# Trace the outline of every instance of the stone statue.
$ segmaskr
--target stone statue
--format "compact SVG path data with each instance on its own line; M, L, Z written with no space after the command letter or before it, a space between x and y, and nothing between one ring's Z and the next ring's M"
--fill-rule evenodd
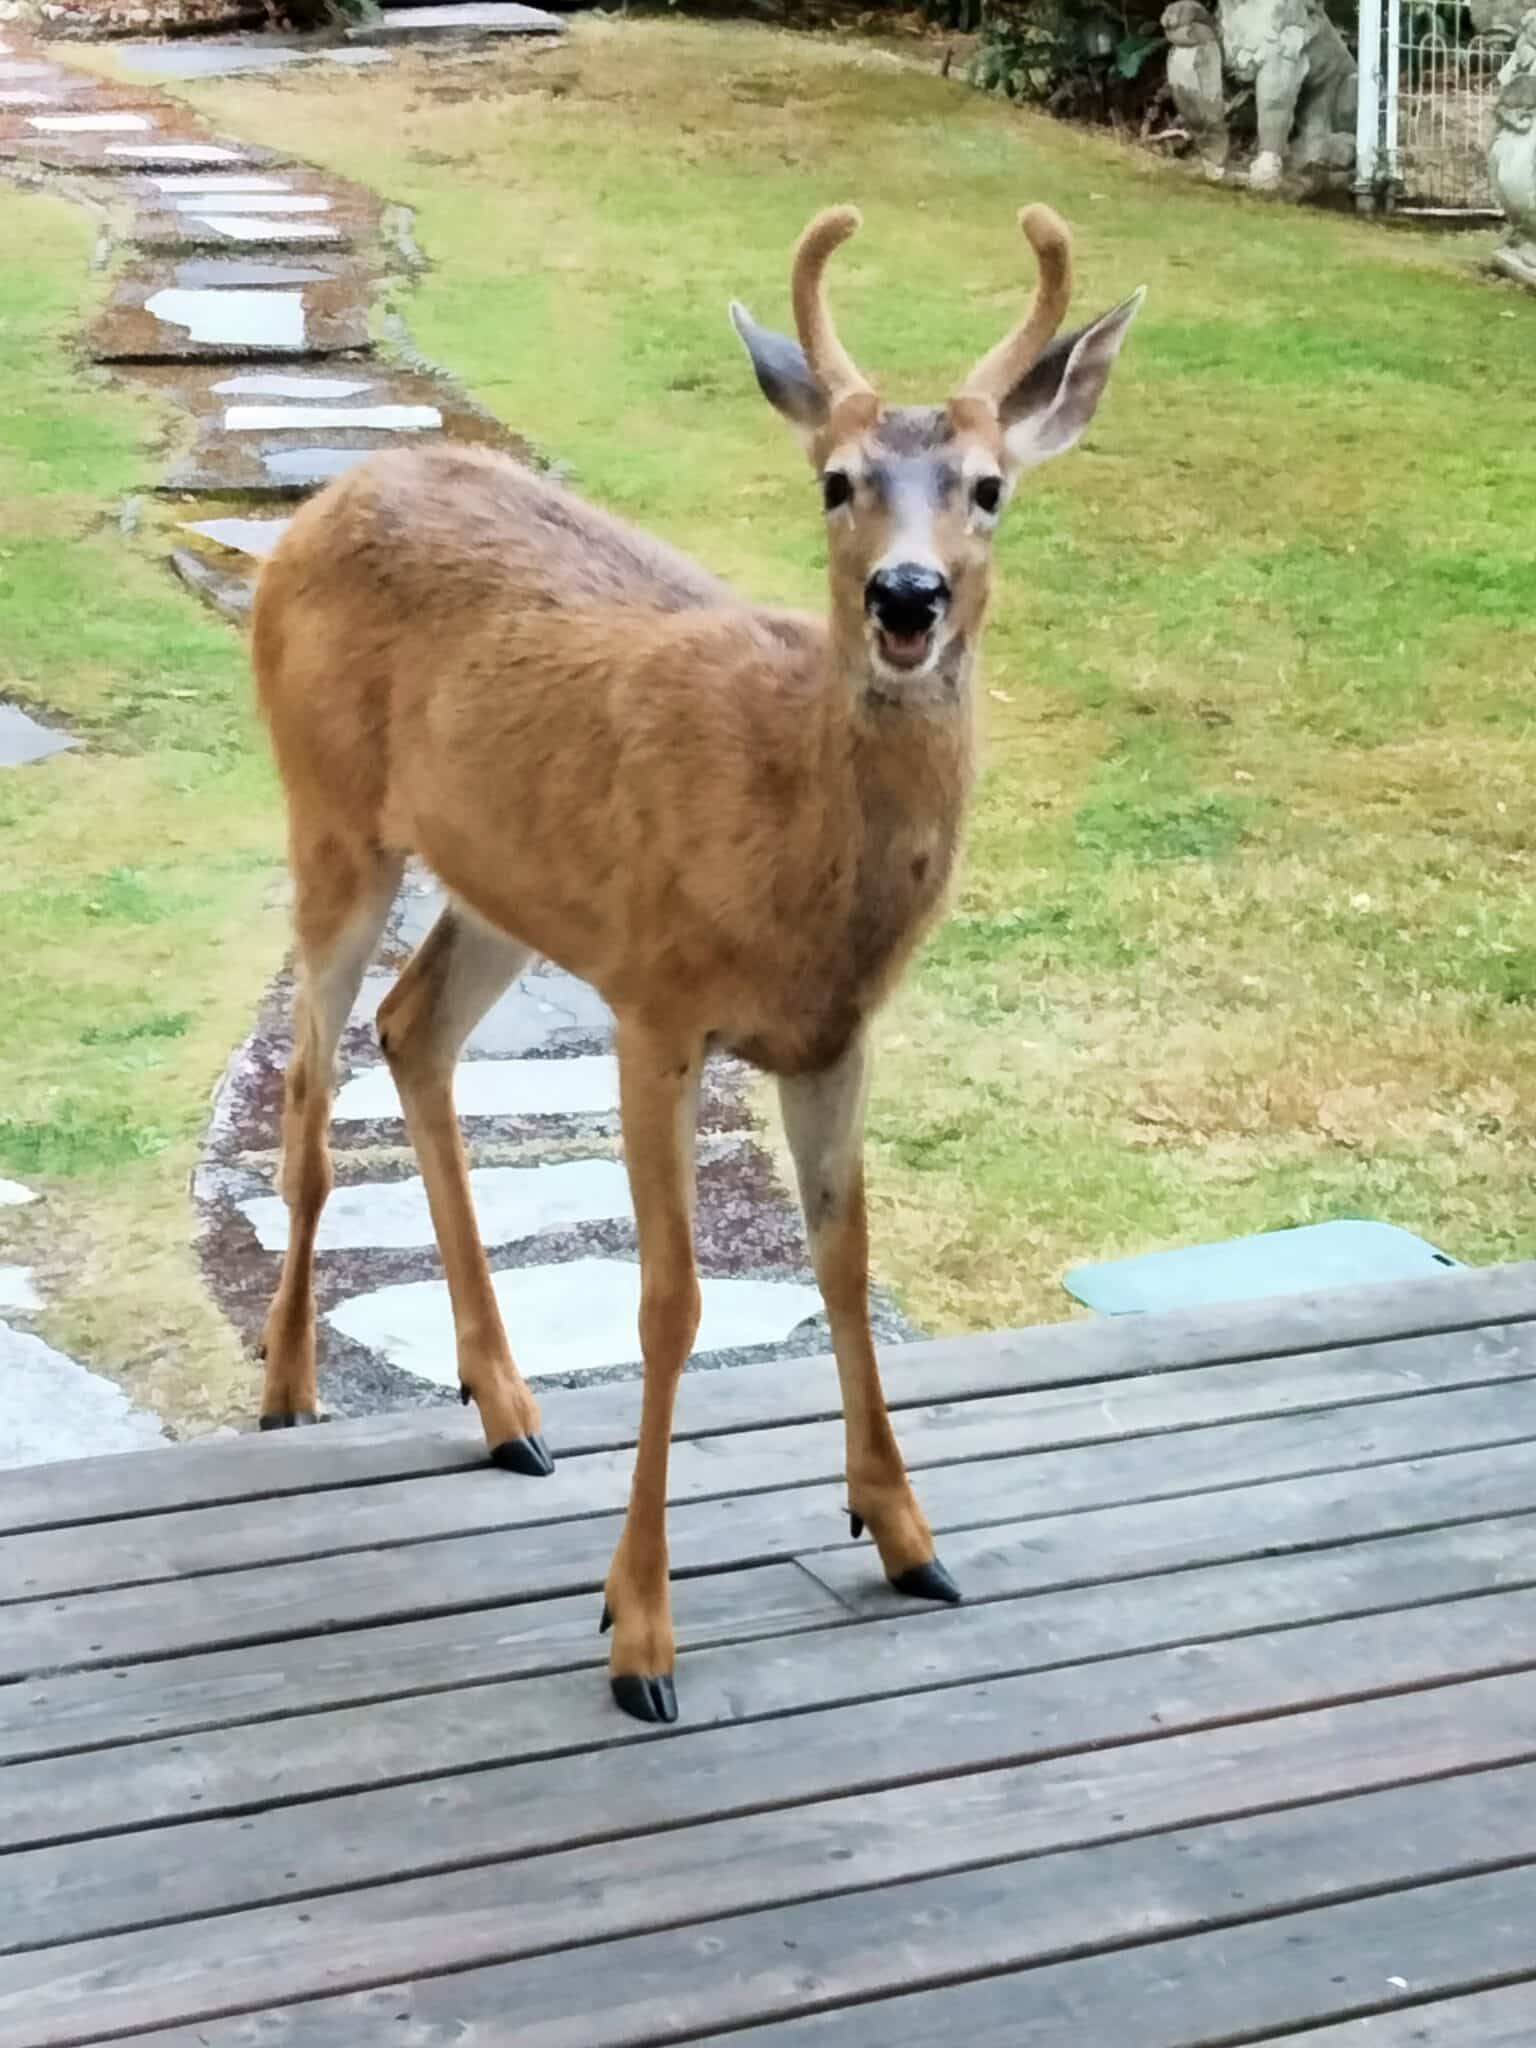
M1185 128L1209 177L1219 180L1225 173L1229 144L1221 46L1216 22L1203 0L1175 0L1163 12L1162 21L1170 46L1166 68L1168 83Z
M1218 38L1222 79L1254 87L1259 145L1248 177L1252 189L1273 190L1287 171L1304 174L1347 170L1353 162L1356 109L1356 67L1347 45L1318 0L1220 0L1215 22L1201 0L1174 0L1161 17L1172 46L1167 73L1175 103L1211 177L1224 174L1229 143L1219 78L1215 82L1207 32Z
M1469 11L1474 31L1479 34L1504 32L1513 36L1519 28L1527 0L1470 0Z
M1526 13L1520 23L1515 48L1500 74L1500 91L1495 110L1495 130L1488 154L1489 179L1509 225L1506 238L1491 258L1494 269L1529 286L1536 287L1536 9Z

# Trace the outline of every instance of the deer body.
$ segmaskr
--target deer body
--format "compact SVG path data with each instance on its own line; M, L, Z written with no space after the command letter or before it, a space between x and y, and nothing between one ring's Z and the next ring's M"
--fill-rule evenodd
M474 1220L451 1080L464 1037L535 952L594 984L616 1013L623 1136L640 1249L645 1387L630 1509L607 1583L615 1698L641 1719L674 1718L664 1499L673 1402L700 1315L692 1242L693 1130L701 1065L711 1047L733 1050L776 1077L842 1386L853 1533L868 1523L889 1578L915 1598L958 1599L908 1481L886 1412L870 1330L861 1135L869 1023L944 898L973 772L972 678L986 605L990 531L1016 474L1075 439L1096 402L1135 302L1047 350L1067 296L1066 231L1040 208L1023 218L1043 268L1035 310L944 408L884 409L841 350L821 298L820 269L854 218L822 215L796 251L797 347L732 311L761 386L811 452L827 506L832 604L827 622L747 605L695 564L502 457L475 452L390 453L352 471L302 509L262 573L252 632L257 687L287 794L300 980L284 1106L282 1188L291 1214L288 1253L266 1325L263 1428L315 1417L313 1249L331 1174L327 1138L335 1049L410 854L420 855L448 891L447 907L380 1008L379 1028L425 1183L453 1306L463 1398L476 1401L494 1462L532 1476L552 1469L532 1395L514 1365Z
M334 793L366 763L373 772L348 823L381 851L419 854L461 906L597 987L617 1012L674 987L712 1041L779 1075L822 1068L839 1056L885 992L943 896L971 774L970 701L964 693L919 726L888 708L861 717L852 691L833 671L825 626L797 615L750 609L712 579L505 457L435 451L391 454L360 469L302 510L263 578L254 627L258 687L291 798L305 786L335 831ZM529 534L560 533L560 553L527 548Z

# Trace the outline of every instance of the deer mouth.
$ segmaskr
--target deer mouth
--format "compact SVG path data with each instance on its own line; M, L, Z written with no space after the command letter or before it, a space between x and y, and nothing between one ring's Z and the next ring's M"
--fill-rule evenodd
M935 637L935 626L916 631L897 631L877 623L875 633L876 648L884 665L897 672L911 673L923 668L932 653Z

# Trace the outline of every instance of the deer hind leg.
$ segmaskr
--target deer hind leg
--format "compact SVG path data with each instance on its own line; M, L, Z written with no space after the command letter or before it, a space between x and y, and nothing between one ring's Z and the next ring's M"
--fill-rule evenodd
M836 1065L818 1074L781 1080L780 1098L788 1140L795 1163L814 1267L828 1315L844 1405L847 1479L852 1533L858 1537L866 1523L875 1539L887 1577L897 1590L912 1597L955 1602L962 1596L936 1557L930 1528L912 1490L886 1407L868 1313L868 1243L862 1153L868 1053L858 1041Z
M379 1008L379 1037L400 1096L409 1134L420 1166L452 1304L462 1399L476 1402L493 1464L528 1476L547 1476L554 1466L541 1435L537 1403L513 1361L473 1208L464 1150L452 1092L453 1072L466 1037L494 1000L522 970L530 956L529 948L452 906L444 910Z
M286 1073L281 1136L280 1189L289 1212L289 1237L279 1284L267 1316L261 1352L266 1365L260 1419L263 1431L317 1420L313 1257L320 1216L333 1183L328 1134L334 1076L335 1052L398 887L402 863L371 850L360 852L325 837L311 847L293 852L299 983L294 1012L293 1045Z
M614 1630L609 1672L614 1699L623 1710L643 1722L672 1722L677 1718L666 1524L667 1471L677 1385L698 1330L700 1298L692 1244L695 1130L703 1045L688 1036L621 1018L618 1034L624 1150L634 1206L641 1263L640 1341L644 1366L642 1409L631 1494L623 1530L608 1573L602 1628Z

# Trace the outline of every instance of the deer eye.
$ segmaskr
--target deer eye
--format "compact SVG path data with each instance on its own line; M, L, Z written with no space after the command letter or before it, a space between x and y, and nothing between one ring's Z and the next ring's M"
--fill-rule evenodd
M972 497L975 506L984 516L994 517L1000 509L1003 488L1001 478L987 475L977 480L973 486Z
M851 477L845 471L829 470L824 473L821 480L824 508L829 514L850 504L853 496L853 485Z

